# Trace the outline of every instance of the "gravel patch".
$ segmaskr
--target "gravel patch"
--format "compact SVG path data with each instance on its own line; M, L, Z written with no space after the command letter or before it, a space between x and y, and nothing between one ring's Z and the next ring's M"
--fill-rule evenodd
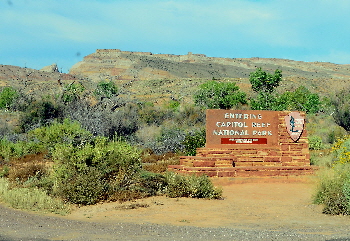
M202 228L190 226L178 226L151 224L115 223L81 221L69 220L64 218L39 215L12 209L4 206L0 206L0 241L35 240L41 241L52 240L72 240L76 241L99 240L192 240L275 240L336 240L340 241L345 240L350 240L350 229L346 227L333 228L332 230L326 230L321 227L320 228L291 230L281 227L277 230L271 230L249 227L225 228Z

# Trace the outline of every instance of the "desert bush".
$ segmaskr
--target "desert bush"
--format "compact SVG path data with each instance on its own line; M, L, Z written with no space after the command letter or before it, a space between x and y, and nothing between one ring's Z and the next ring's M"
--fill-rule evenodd
M169 101L164 104L165 108L169 109L173 111L177 111L180 107L180 102L176 100L171 100Z
M310 150L310 164L313 165L317 165L317 166L330 168L333 166L333 162L334 156L330 149L322 149L320 150Z
M9 125L6 120L5 120L1 118L0 121L0 137L1 139L12 134L13 134L14 130L14 128Z
M14 88L10 87L5 87L1 90L0 95L0 109L9 109L14 102L17 97L18 99L18 94L16 90Z
M0 178L0 200L1 200L9 204L14 208L29 210L44 212L51 212L59 214L64 215L70 212L69 206L65 204L61 200L48 196L46 192L35 188L11 188L9 183L5 178Z
M170 198L185 197L189 197L190 193L190 188L187 181L186 176L175 174L177 173L171 172L167 172L165 176L166 178L167 184L166 195L170 197Z
M168 152L164 154L155 154L152 150L148 149L144 150L141 156L142 166L144 171L145 170L154 173L165 173L167 170L169 165L178 165L179 163L179 157L176 153Z
M202 175L198 176L193 175L188 177L189 187L190 193L189 197L194 198L202 198L213 199L217 199L221 198L222 194L222 190L214 187L214 186L210 180L206 175Z
M342 127L338 126L334 126L330 131L329 133L328 131L326 138L327 136L327 142L331 144L335 143L338 140L342 138L346 135L346 131Z
M206 109L225 109L238 108L243 105L247 103L246 96L244 92L239 91L239 87L234 83L216 82L218 81L209 81L199 86L199 90L197 92L194 96L194 100L197 105L202 107Z
M81 127L81 126L78 122L69 120L70 119L64 119L62 123L57 121L54 122L50 125L41 127L33 130L28 133L29 138L38 143L44 148L50 151L58 144L66 144L71 145L75 147L78 146L82 146L90 141L92 137L91 133Z
M282 80L282 71L278 69L275 70L274 74L273 74L263 71L261 67L258 67L255 72L250 73L250 78L249 80L252 86L252 90L256 92L261 92L270 93L274 92L277 87L279 86L279 84Z
M77 99L65 106L63 110L63 115L67 118L79 122L83 128L91 132L95 136L104 136L112 139L115 135L124 136L128 136L134 134L139 128L139 118L138 107L132 103L126 103L122 100L108 101L103 101L98 104L93 106L85 100ZM116 110L113 109L119 105L122 106Z
M331 103L333 107L333 111L332 115L334 119L337 124L345 129L345 130L350 131L350 104L349 100L350 94L350 89L343 89L331 97Z
M340 139L333 145L332 150L335 156L334 164L341 164L350 163L350 136L348 135L347 135Z
M309 137L313 136L317 136L321 138L322 139L323 147L326 148L331 148L332 145L340 138L347 134L346 130L336 124L332 116L325 113L320 113L316 114L307 114L306 119L306 129L308 132Z
M42 146L38 143L33 141L20 141L14 142L10 141L5 138L1 139L0 140L0 157L7 161L8 161L12 158L18 158L28 154L37 153L41 152L43 150Z
M86 89L84 85L80 83L75 83L75 81L71 83L66 85L65 86L63 92L61 96L61 101L62 99L63 103L67 104L72 101L78 99L80 99L81 96Z
M179 165L180 163L179 158L172 158L174 159L163 160L157 161L159 162L151 163L144 163L143 165L143 169L150 172L157 173L164 173L168 170L168 166L171 165Z
M185 138L185 131L179 128L173 127L164 127L166 128L162 128L160 136L156 139L156 142L152 148L156 154L161 154L169 152L175 152L173 153L181 152L184 148L183 144L182 144Z
M50 100L47 100L43 99L43 100L31 102L21 117L19 122L20 122L19 126L20 130L24 133L36 128L47 125L54 121L55 119L63 117L62 116L62 108L54 103Z
M166 108L163 106L155 106L151 103L147 102L143 103L139 103L138 107L138 111L139 119L142 123L144 123L148 125L154 125L159 126L163 124L164 120L171 119L175 118L174 117L174 110L170 108Z
M72 203L77 204L87 205L94 204L103 199L103 196L106 191L106 183L103 178L103 173L95 167L82 167L77 170L71 170L67 173L67 177L63 178L58 178L55 189L55 194L64 199Z
M32 104L33 103L37 101L36 98L36 96L32 93L25 93L25 90L23 89L16 89L17 95L17 97L13 99L13 101L11 105L10 106L10 110L12 111L16 111L27 112Z
M274 74L269 73L262 70L262 68L257 68L255 72L250 73L250 78L249 80L251 84L252 90L257 93L256 97L250 99L250 105L252 110L280 110L279 102L275 93L275 90L279 85L282 80L282 71L278 69L275 70Z
M255 98L250 98L250 108L253 110L283 110L284 108L278 101L278 97L276 93L260 92L255 96Z
M30 164L15 167L10 169L8 175L8 179L12 182L24 183L26 181L31 178L35 178L39 179L46 175L47 175L47 169L44 164L40 163L28 163Z
M315 204L322 204L324 208L323 209L323 213L335 215L340 215L338 214L346 215L350 215L350 166L347 162L347 164L340 164L336 165L333 169L327 169L319 174L319 179L317 188L316 193L313 198Z
M202 147L204 147L206 142L206 130L204 129L200 129L202 130L196 130L192 131L187 134L186 135L184 140L182 144L184 145L184 150L185 154L191 156L195 156L196 154L196 149Z
M145 171L141 171L139 179L140 187L144 190L142 191L146 193L150 196L159 195L164 194L167 184L165 176L161 174Z
M205 124L206 115L205 111L201 108L197 106L186 104L182 104L174 116L173 120L184 128L192 127L197 125L198 126L204 126Z
M8 177L9 172L10 168L9 167L5 165L5 166L2 167L0 173L0 178Z
M118 87L113 82L109 81L100 81L97 85L97 87L94 92L95 96L99 97L101 99L106 98L110 98L116 95L117 95L118 91Z
M318 136L314 135L313 136L309 136L308 141L309 139L309 149L312 150L320 150L324 148L323 141L322 143L322 138Z
M287 91L278 97L277 101L278 105L277 104L276 110L293 110L304 111L307 113L316 113L320 111L321 107L321 101L317 93L311 93L306 87L302 86L300 86L294 91Z
M218 199L222 197L222 190L214 187L212 183L208 177L204 175L200 176L194 176L196 175L189 176L185 176L177 174L173 172L167 172L165 175L167 181L167 185L166 194L170 197L174 198L179 197L205 198L212 199Z
M91 142L82 146L75 147L71 144L57 144L53 152L53 158L55 162L54 167L54 171L52 176L57 184L55 188L55 193L74 203L85 204L92 204L102 199L107 199L111 194L111 190L116 191L123 189L125 190L133 186L141 169L140 154L139 150L122 141L118 140L109 141L106 137L97 137ZM95 191L93 192L95 186Z

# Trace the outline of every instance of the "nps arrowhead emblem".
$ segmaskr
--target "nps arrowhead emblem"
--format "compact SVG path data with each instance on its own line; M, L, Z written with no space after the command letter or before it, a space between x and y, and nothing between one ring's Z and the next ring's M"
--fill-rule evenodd
M294 142L297 142L299 139L303 131L304 127L304 117L301 116L299 112L291 112L286 116L285 117L285 122L287 130L291 138Z

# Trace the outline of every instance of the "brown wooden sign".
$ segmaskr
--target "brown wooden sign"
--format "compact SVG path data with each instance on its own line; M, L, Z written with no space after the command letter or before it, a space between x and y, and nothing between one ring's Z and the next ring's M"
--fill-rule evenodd
M304 129L304 117L301 116L299 112L291 112L286 116L285 117L285 122L287 130L288 133L293 141L296 142L298 141Z
M248 145L253 147L270 146L278 145L278 112L274 111L238 110L229 110L211 109L206 111L206 147L215 147L222 148L231 146L235 148L245 147Z

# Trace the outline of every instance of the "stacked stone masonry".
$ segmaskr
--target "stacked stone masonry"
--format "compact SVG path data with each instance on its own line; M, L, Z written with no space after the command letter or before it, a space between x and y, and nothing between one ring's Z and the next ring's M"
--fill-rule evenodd
M236 148L231 146L228 148L197 148L197 156L184 156L180 157L180 165L170 165L169 169L180 173L189 174L205 174L211 177L243 177L274 176L305 175L314 173L315 167L310 165L310 159L307 134L305 129L297 142L293 141L288 134L284 118L290 112L286 111L282 111L278 113L279 118L278 135L278 146L269 147L262 145L252 148L248 145L241 146Z

